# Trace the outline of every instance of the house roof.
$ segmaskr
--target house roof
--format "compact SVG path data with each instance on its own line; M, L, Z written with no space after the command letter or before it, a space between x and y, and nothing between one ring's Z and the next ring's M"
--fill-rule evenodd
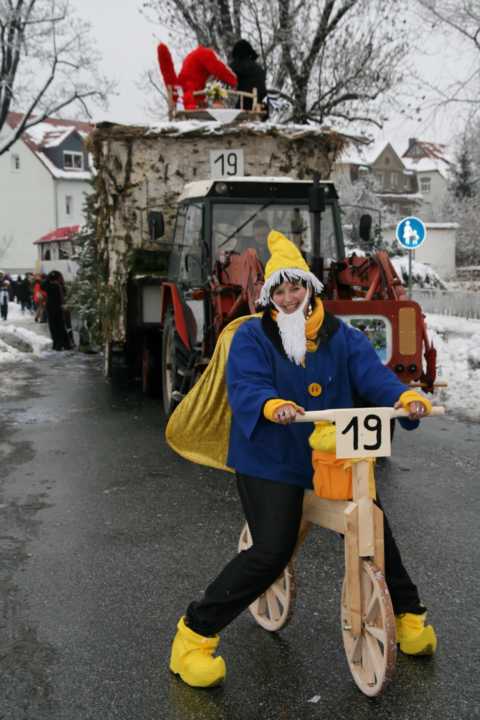
M430 173L437 172L446 179L448 179L448 175L451 165L447 161L434 158L419 158L403 157L402 159L406 167L417 173Z
M91 171L67 170L57 167L42 150L61 145L72 133L76 132L84 139L91 133L94 128L92 124L86 122L74 120L67 120L56 118L47 118L23 132L21 139L45 166L50 173L57 179L87 180L91 179ZM7 113L7 124L14 130L19 124L24 116L22 113L11 112Z
M406 166L410 169L418 173L429 172L427 173L437 172L442 175L445 179L448 179L448 174L454 163L448 153L447 146L443 144L419 140L411 138L407 150L403 153L402 158ZM415 147L415 157L408 155Z
M409 142L407 150L403 153L402 157L407 157L412 147L415 147L416 150L420 150L423 154L419 157L442 160L447 163L451 163L451 160L448 155L447 145L426 141L417 140L416 138L412 138Z
M34 241L34 244L41 244L51 242L57 242L61 241L70 240L76 235L80 232L81 225L76 225L72 226L68 226L57 228L38 239Z
M399 163L408 169L404 159L390 142L381 139L366 145L351 145L346 147L337 160L335 164L348 164L369 167L373 166L385 151L390 150L394 156L398 159Z

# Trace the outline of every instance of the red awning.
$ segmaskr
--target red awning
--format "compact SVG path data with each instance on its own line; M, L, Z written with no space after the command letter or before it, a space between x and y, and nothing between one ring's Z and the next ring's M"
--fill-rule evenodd
M72 239L72 237L79 233L81 225L75 225L73 226L62 227L48 233L37 240L34 241L34 244L63 241Z

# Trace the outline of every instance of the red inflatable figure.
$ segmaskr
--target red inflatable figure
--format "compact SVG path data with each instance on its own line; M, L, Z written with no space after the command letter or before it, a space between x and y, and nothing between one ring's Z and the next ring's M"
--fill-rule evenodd
M201 95L193 96L194 91L203 90L209 77L212 76L232 87L237 87L237 76L219 57L213 49L199 46L188 54L184 60L180 72L177 76L169 49L165 44L159 43L157 50L158 62L166 86L171 86L173 91L173 99L176 103L178 95L175 87L181 86L183 93L184 109L194 109L198 107L205 107L205 97Z

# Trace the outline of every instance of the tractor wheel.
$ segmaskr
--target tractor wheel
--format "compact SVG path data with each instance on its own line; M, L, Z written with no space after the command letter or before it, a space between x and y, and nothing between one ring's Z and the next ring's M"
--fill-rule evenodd
M178 397L182 382L188 363L188 355L187 350L183 350L183 346L176 332L173 313L169 309L165 317L162 334L161 371L162 389L162 402L165 415L168 417L179 402L181 398Z

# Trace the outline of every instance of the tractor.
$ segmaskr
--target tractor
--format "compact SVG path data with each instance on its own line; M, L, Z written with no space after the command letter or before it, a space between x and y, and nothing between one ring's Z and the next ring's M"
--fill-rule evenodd
M323 299L326 309L365 333L371 341L382 362L390 367L403 382L432 392L436 371L436 352L428 338L424 316L418 304L409 298L385 250L373 251L364 255L346 253L338 194L333 183L319 180L297 180L284 177L236 177L188 182L179 197L169 267L160 280L150 283L143 278L138 281L145 284L139 294L153 306L160 319L160 333L148 335L141 354L141 372L144 389L161 389L164 410L167 415L193 385L209 361L219 334L230 321L242 315L255 313L268 253L266 238L271 228L280 231L296 243L313 271L325 286ZM360 232L365 242L369 241L369 219L366 214L360 220ZM162 213L157 213L156 219L161 234L163 225Z

